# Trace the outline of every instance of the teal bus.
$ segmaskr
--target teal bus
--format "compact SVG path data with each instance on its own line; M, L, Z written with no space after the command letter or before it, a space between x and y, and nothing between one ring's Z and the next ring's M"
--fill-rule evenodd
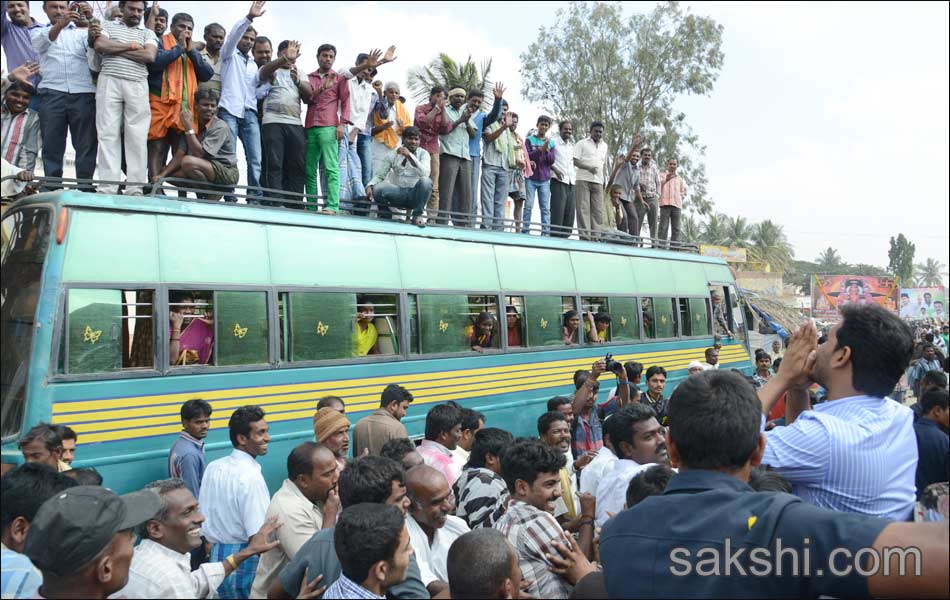
M331 394L343 398L351 424L378 407L381 390L390 382L406 386L416 397L404 422L413 437L422 435L426 411L435 403L452 400L486 414L488 425L504 428L516 435L534 435L536 419L552 396L573 394L572 374L611 353L615 359L665 367L668 372L667 395L685 375L688 362L702 359L719 321L742 324L742 306L733 275L724 261L689 253L576 240L448 227L414 228L405 223L229 204L63 191L32 196L12 204L2 216L2 461L8 465L22 462L16 439L39 421L70 425L79 435L75 466L97 467L110 487L125 492L166 476L168 451L180 430L180 404L201 397L215 409L206 448L210 461L230 451L227 421L234 408L251 403L265 408L273 439L261 465L272 491L284 477L286 456L294 445L313 437L312 419L318 399ZM613 318L602 339L592 343L582 330L576 343L564 344L563 319L569 311L609 314ZM721 342L720 365L752 374L745 328ZM368 355L354 343L357 312L371 314L379 338ZM470 338L475 319L488 312L495 327L476 351ZM176 352L170 321L175 317L195 350ZM609 378L601 388L602 401L614 386ZM722 298L724 307L711 304L711 292Z

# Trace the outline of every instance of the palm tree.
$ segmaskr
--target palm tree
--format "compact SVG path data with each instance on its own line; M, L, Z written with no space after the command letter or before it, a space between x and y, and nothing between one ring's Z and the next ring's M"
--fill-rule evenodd
M835 248L827 247L819 256L816 260L818 271L819 273L834 274L846 268L847 264L843 261Z
M794 250L785 235L782 226L774 223L770 219L753 226L751 238L753 243L751 253L755 261L768 263L774 269L778 271L784 271L794 256Z
M698 244L703 242L703 224L698 218L688 215L683 218L681 230L683 235L683 241L690 244Z
M428 102L431 88L438 86L444 87L447 91L460 86L467 91L474 89L481 89L487 97L491 97L491 84L488 78L490 73L492 63L491 59L482 62L480 67L476 66L469 55L464 63L458 62L443 52L438 57L434 59L427 65L411 68L408 74L408 86L416 101L421 103Z
M947 274L947 265L944 264L933 258L929 258L923 263L915 264L915 273L914 278L915 284L919 287L935 287L943 284L943 276Z
M733 218L727 218L726 223L726 245L739 248L745 248L749 247L753 231L745 217L738 216Z
M728 238L727 232L729 217L720 213L713 213L709 218L707 222L703 225L701 238L703 242L714 245L725 245Z

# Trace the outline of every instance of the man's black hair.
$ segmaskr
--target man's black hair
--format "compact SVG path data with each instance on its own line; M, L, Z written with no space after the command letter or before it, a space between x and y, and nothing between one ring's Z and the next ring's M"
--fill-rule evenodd
M554 423L561 421L567 422L568 420L566 416L561 412L557 411L549 411L539 416L537 423L538 436L542 436L547 433Z
M629 361L624 363L624 367L629 380L632 381L639 378L643 372L644 367L641 363L634 361Z
M323 44L318 47L317 52L318 57L323 51L332 51L336 57L337 51L335 46L331 44Z
M948 407L948 389L943 389L931 388L924 392L920 401L922 412L923 414L927 414L936 407L947 409Z
M66 425L58 424L52 426L56 432L60 437L62 441L69 440L78 440L78 436L76 432L70 427Z
M216 90L209 88L201 88L196 91L195 96L195 104L197 105L200 101L205 99L214 101L216 104L220 103L220 93Z
M558 122L558 126L559 130L563 128L565 124L569 124L573 125L572 121L569 120L569 119L565 119Z
M268 37L264 36L257 36L254 43L253 47L260 45L265 43L272 47L274 46L271 41Z
M649 367L646 372L645 377L648 381L652 377L657 374L661 374L665 377L668 375L664 367L658 365L654 365Z
M18 441L18 447L21 449L26 445L36 440L41 440L47 451L52 452L63 447L62 439L53 426L44 422L40 422L34 426L23 436Z
M901 293L900 295L902 298L906 298L905 297L909 299L909 294L905 293Z
M0 479L0 495L3 499L0 503L0 524L5 531L17 517L23 517L29 522L33 521L38 510L45 501L63 490L79 485L76 481L57 472L46 464L30 462L19 465Z
M146 8L144 14L144 20L147 20L151 14L152 10L152 7L148 5L148 2L144 0L130 0L133 1L141 1ZM164 17L167 22L168 16L168 11L163 8L159 8L157 17ZM124 1L120 1L118 4L120 9L128 2Z
M312 441L308 441L296 446L289 454L287 460L287 478L291 481L295 481L298 476L305 475L310 476L313 471L313 458L316 450L323 445Z
M247 405L236 409L229 419L229 435L232 446L238 447L238 435L250 436L252 423L257 422L265 418L265 412L261 407L254 405Z
M579 389L583 385L590 373L590 371L586 369L578 369L573 373L572 379L576 389Z
M758 492L777 492L792 493L792 485L788 480L776 471L764 466L760 465L751 469L749 477L748 484L752 489Z
M939 370L929 370L921 377L920 384L921 391L925 391L932 387L946 390L948 387L948 379L947 374Z
M334 405L338 403L345 408L345 403L342 398L334 395L328 395L320 398L316 406L316 410L318 411L323 408L334 408Z
M204 31L204 35L209 35L213 30L218 29L223 30L221 31L226 32L226 29L218 23L214 22L205 26Z
M649 496L662 495L674 473L669 466L657 464L642 471L635 476L630 482L627 487L625 496L627 508L631 508Z
M566 463L566 457L554 448L546 445L538 440L521 438L512 443L501 457L501 474L507 485L509 492L514 493L516 488L516 481L520 479L532 486L540 473L558 473Z
M537 120L537 124L546 123L549 125L553 124L552 123L552 118L546 115L540 115Z
M877 304L862 306L848 305L841 308L842 321L837 331L837 349L848 346L851 350L852 386L861 393L882 398L891 393L912 358L914 346L912 330L904 321Z
M513 551L504 534L492 528L480 528L465 533L454 541L449 550L447 560L447 572L450 589L450 597L454 600L473 600L495 597L505 580L510 577L511 559Z
M557 411L559 407L566 404L571 406L572 400L564 396L555 396L547 402L547 412Z
M211 405L205 400L199 398L195 398L186 401L182 405L180 411L181 420L185 421L201 417L210 417L213 411Z
M289 47L290 41L291 40L283 40L278 44L277 51L279 53L283 51L287 48Z
M505 430L497 428L483 428L475 434L473 443L466 468L485 468L487 461L487 456L491 454L497 457L501 457L505 448L511 444L514 439L511 433Z
M609 436L612 445L618 457L622 458L620 447L620 442L627 442L632 447L636 447L633 428L636 423L644 422L657 416L653 408L646 404L634 403L622 407L611 416L603 425L603 432L605 436Z
M393 480L404 484L404 471L399 463L386 457L369 455L360 457L348 463L340 474L338 484L338 491L341 504L344 508L361 503L384 504L391 494Z
M413 137L420 137L420 130L415 126L408 126L403 129L402 138Z
M460 409L455 406L446 403L437 405L430 410L426 416L425 427L425 440L435 441L441 433L450 432L456 425L461 425L462 417L462 413Z
M416 450L415 444L409 438L394 438L387 441L382 447L380 451L380 456L388 458L400 464L406 455Z
M75 480L78 485L89 486L101 486L103 483L103 476L93 467L86 467L73 469L63 472L63 474Z
M4 91L4 96L12 92L17 91L22 91L30 94L31 95L35 95L36 91L30 83L23 81L15 80L10 82L8 86Z
M473 431L479 429L479 423L486 423L486 418L483 413L467 408L461 408L461 427L462 431L469 430Z
M712 347L708 348L706 348L704 352L704 356L708 358L710 354L716 351L716 349Z
M484 92L482 90L478 89L471 89L468 93L467 99L470 99L475 97L484 98L485 96Z
M439 93L446 93L447 95L447 91L444 86L438 85L431 87L429 94L430 97Z
M361 584L366 580L373 565L381 561L391 562L398 551L401 535L405 527L405 517L401 510L395 507L369 503L361 503L346 508L341 513L334 530L334 545L343 575L355 583Z
M181 12L182 13L177 13L172 17L171 24L172 25L182 21L189 22L194 26L194 19L191 15L187 13ZM161 11L165 11L162 8Z
M385 408L394 402L401 403L405 401L412 402L414 398L410 391L400 385L392 383L386 386L381 394L380 408Z
M605 127L603 122L601 121L596 120L591 122L589 129L591 130L597 127L603 128Z
M594 319L595 323L605 323L609 324L612 322L612 318L609 313L603 312L599 312L594 315Z
M736 470L746 465L758 446L760 433L761 404L754 388L743 376L729 371L708 370L684 379L675 390L668 404L669 434L678 452L682 466L689 469Z

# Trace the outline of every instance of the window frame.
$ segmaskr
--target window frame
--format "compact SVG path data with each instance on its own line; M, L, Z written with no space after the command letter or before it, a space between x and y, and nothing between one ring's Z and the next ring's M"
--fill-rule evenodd
M666 299L672 301L673 309L672 313L677 322L675 329L675 333L674 337L652 338L643 341L647 343L653 342L676 341L683 339L682 330L679 315L679 306L678 301L680 297L674 294L669 296L662 296L647 295L639 297L642 303L642 299L651 299L655 318L656 304L656 299ZM641 302L640 307L641 333L645 333L643 325L643 311ZM644 339L642 335L640 339Z
M696 299L702 300L706 311L707 332L701 335L690 335L688 336L683 333L682 321L680 324L680 337L686 339L713 338L713 332L711 302L708 295L704 296L694 294L689 295L681 295L676 298L687 301L687 310L691 320L693 316L692 308L689 304L689 300ZM692 320L689 321L692 325Z
M454 352L444 352L428 354L422 353L413 353L411 347L411 320L412 316L409 309L410 295L458 295L495 297L500 312L495 315L500 331L505 321L501 319L505 306L504 295L517 295L500 292L487 292L434 289L425 289L413 288L403 292L404 310L400 316L406 319L403 330L406 340L403 347L408 354L406 360L422 360L479 356L498 355L506 354L508 350L507 343L507 335L500 335L498 347L489 349L479 352L470 349ZM418 302L415 307L418 309Z
M587 340L579 346L588 347L600 347L641 344L649 342L644 337L644 328L641 299L645 297L639 295L615 294L603 294L596 296L585 296L588 297L601 297L607 299L608 309L608 313L613 317L610 306L612 298L631 299L636 302L638 309L638 340L612 340L601 343L592 342ZM586 297L582 295L577 298L579 299Z
M563 343L557 346L522 346L510 349L507 345L507 335L505 335L503 341L504 343L505 353L518 354L522 353L558 351L574 348L580 348L585 346L585 344L568 345ZM555 296L563 298L568 297L573 298L575 309L579 304L579 297L576 293L556 292L529 292L503 291L499 293L503 301L506 296L517 296L523 299L527 297L551 297ZM559 320L558 326L559 330L563 326ZM525 328L524 334L527 338L527 331Z

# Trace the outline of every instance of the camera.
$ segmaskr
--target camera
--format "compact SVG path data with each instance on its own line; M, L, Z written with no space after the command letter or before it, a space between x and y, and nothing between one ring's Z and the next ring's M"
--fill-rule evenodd
M605 357L606 370L619 376L624 367L620 362L613 359L613 355L609 352Z

